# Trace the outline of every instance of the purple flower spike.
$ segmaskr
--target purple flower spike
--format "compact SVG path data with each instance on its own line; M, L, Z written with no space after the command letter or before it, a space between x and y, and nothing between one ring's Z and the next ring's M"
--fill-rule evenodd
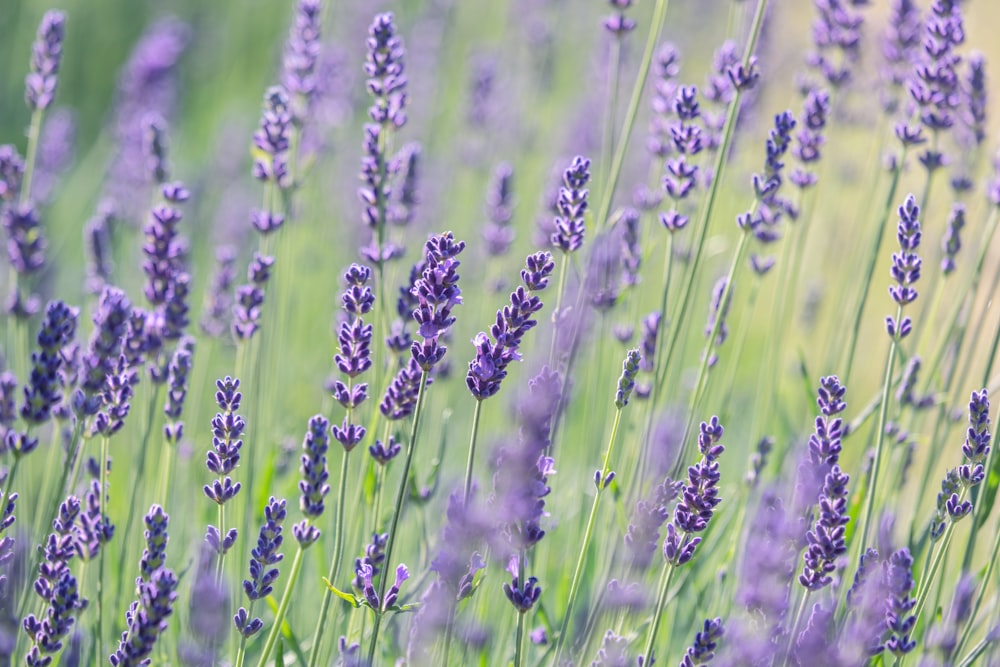
M833 580L830 574L836 571L838 559L846 553L845 526L849 522L846 487L850 477L841 471L838 465L834 465L827 475L819 501L819 515L812 529L806 535L809 546L804 556L805 566L798 580L807 590L814 591L831 584Z
M95 328L90 341L88 351L81 359L81 372L82 376L79 388L75 391L72 400L74 412L80 417L95 415L105 405L104 392L108 378L115 370L115 365L118 361L131 312L131 304L123 291L108 287L103 292L94 318Z
M616 10L616 13L609 15L603 19L602 24L606 30L617 38L620 39L635 29L636 23L634 20L625 16L625 10L631 7L633 0L609 0L609 4Z
M486 244L487 253L494 257L506 254L514 238L514 232L510 225L513 215L514 200L513 191L513 167L506 163L502 163L494 170L486 199L486 210L488 221L484 227L482 234Z
M686 653L680 664L680 667L692 667L709 663L714 657L719 641L725 633L721 618L705 619L702 630L696 633L693 645L687 649Z
M527 289L532 292L544 290L547 286L550 277L555 268L555 263L550 252L538 252L530 255L526 259L526 268L521 270L521 277L524 284Z
M962 449L966 462L959 467L959 475L965 488L971 488L982 483L986 476L986 471L984 466L991 449L990 419L989 415L990 405L986 387L979 392L973 392L971 398L969 406L969 426L967 430L967 437Z
M585 187L590 177L590 160L577 156L563 174L564 186L560 188L557 203L558 214L554 221L555 231L551 237L552 245L566 253L574 252L583 245L585 226L584 215L588 206L588 191Z
M515 556L510 562L507 568L512 577L511 583L503 583L503 590L507 598L519 613L525 613L531 609L540 597L542 590L537 584L538 580L532 575L522 584L517 573L517 566L518 560Z
M7 203L15 201L19 195L25 167L24 161L18 152L16 147L10 144L2 144L0 148L0 202Z
M887 573L888 593L885 610L885 626L889 636L885 644L886 649L898 657L902 656L912 651L916 646L916 641L910 637L916 622L916 617L909 613L917 602L910 594L915 585L912 574L913 560L908 549L903 548L893 553L888 563Z
M113 667L136 667L149 664L148 656L152 654L157 639L168 627L168 618L172 613L177 594L178 578L171 569L161 568L153 574L150 581L139 583L139 599L131 605L126 615L127 630L122 633L122 639L117 650L109 657Z
M377 14L369 29L366 44L368 50L364 70L367 77L367 89L375 99L373 104L369 109L369 116L373 122L383 126L390 124L397 128L402 127L406 123L405 107L407 99L406 92L407 79L404 74L404 50L402 40L397 36L392 13Z
M401 450L401 444L395 441L394 437L390 435L388 442L384 443L380 440L376 440L374 445L369 447L369 452L373 459L381 465L385 465L399 454Z
M960 203L955 203L949 217L947 231L942 241L942 248L944 252L944 257L941 263L941 270L944 275L950 275L957 267L955 259L961 248L961 239L960 234L965 225L965 206Z
M169 517L161 506L154 504L144 518L146 529L145 534L146 546L140 560L140 572L144 581L150 581L153 574L165 564L166 548L168 540L168 530Z
M305 516L312 518L319 518L324 510L324 499L329 490L326 454L328 450L329 440L327 433L330 424L322 415L314 415L309 422L309 428L305 436L302 447L304 452L301 458L301 471L303 479L299 482L300 495L300 508Z
M278 567L270 567L278 564L284 557L278 550L282 547L282 524L286 516L285 501L275 499L272 495L265 509L265 522L261 528L256 546L251 551L249 572L250 578L243 581L244 592L251 601L267 597L273 590L273 584L279 575Z
M295 120L300 127L309 108L311 99L317 91L318 83L316 70L322 48L321 41L321 19L323 8L322 0L298 0L293 23L285 45L281 78L284 88L293 96L292 105Z
M282 189L288 188L291 184L288 161L288 155L292 118L287 90L280 86L273 86L265 92L263 110L259 126L253 137L254 146L257 152L254 158L253 175L259 181L272 182ZM274 231L278 225L272 225L268 228L259 231L265 232Z
M31 71L25 78L26 100L29 110L43 110L49 107L54 99L62 55L62 44L65 34L65 13L52 10L45 14L39 26L36 39L32 48Z
M915 301L918 295L913 285L920 279L921 259L916 252L921 240L921 226L918 218L920 211L913 195L909 195L899 210L899 219L897 237L901 250L893 254L892 261L891 274L896 284L889 287L889 292L893 299L901 308ZM902 317L898 323L894 317L886 317L887 330L890 336L902 339L910 332L912 323L909 317Z
M623 370L618 382L615 400L615 407L620 410L625 407L628 403L635 386L635 378L640 368L641 354L638 349L632 349L627 352L625 360L623 362Z
M455 258L465 249L465 243L461 241L456 242L452 232L430 237L425 246L425 268L412 289L413 296L417 298L418 304L411 315L419 327L418 333L424 338L423 342L414 342L411 347L411 355L423 371L428 372L443 359L447 349L439 340L456 320L450 313L453 307L462 303L461 291L458 285L459 275L457 271L460 262Z
M238 482L234 484L229 475L236 467L240 459L240 450L244 444L241 437L245 427L244 419L237 414L243 395L239 392L240 380L228 376L216 382L217 391L215 398L220 410L212 420L213 436L212 449L208 451L206 465L211 472L220 477L210 485L206 485L203 489L207 497L219 504L223 504L235 496L242 487Z
M31 354L32 368L29 381L24 388L24 401L20 413L27 424L41 424L48 420L54 408L62 399L59 375L63 362L63 348L71 344L75 337L79 311L60 301L53 301L48 304L43 322L37 338L39 350Z

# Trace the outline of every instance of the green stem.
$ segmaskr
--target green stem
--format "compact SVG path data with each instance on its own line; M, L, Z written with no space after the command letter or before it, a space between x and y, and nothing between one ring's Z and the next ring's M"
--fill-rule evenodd
M342 457L338 494L338 508L335 523L334 553L329 567L328 580L331 585L336 585L339 575L342 556L344 528L343 524L349 451L344 449ZM319 656L322 633L325 628L333 593L325 586L324 594L316 627L314 631L312 645L310 650L308 666L315 667Z
M19 199L19 204L23 206L30 201L31 188L36 165L37 153L44 110L39 108L33 111L28 132L28 140L26 148L25 163L25 167L21 183L21 189Z
M668 562L665 566L664 570L662 574L651 626L643 654L644 660L644 664L653 664L653 649L655 642L656 634L658 630L666 601L670 581L673 575L675 568L672 563Z
M601 499L605 488L603 481L610 471L610 462L621 420L622 408L617 408L615 416L610 439L601 471L601 478L597 485L597 492L594 498L572 580L566 607L556 644L554 665L559 665L575 603L579 591L579 587L587 557Z
M469 503L471 493L472 477L479 425L482 407L483 399L477 399L473 415L472 431L469 448L466 469L464 487L464 501L466 505Z
M891 341L885 371L881 404L879 410L879 419L877 427L875 453L869 478L868 491L865 501L865 508L862 523L860 527L860 549L859 553L863 554L868 544L875 498L878 490L878 481L883 453L885 434L885 429L890 401L890 394L892 383L892 376L899 339L895 335ZM897 326L901 326L902 305L898 305L895 319Z
M653 11L649 30L639 72L634 85L626 112L623 128L615 149L609 176L605 184L600 202L600 209L596 219L596 235L600 234L606 224L613 199L625 160L630 139L632 133L656 46L667 11L668 0L656 0Z
M105 554L107 550L106 541L101 547L99 553L97 592L97 636L95 640L99 655L105 655L103 647L104 632L103 628L104 606L104 572ZM103 522L107 520L107 480L109 437L104 435L101 440L100 477L99 514Z
M521 667L523 658L524 629L526 612L517 610L516 636L515 651L514 667ZM524 565L525 557L525 551L521 549L518 560L518 581L519 585L524 586L525 578L525 569Z
M258 667L264 667L274 647L289 606L294 588L301 569L305 549L300 542L296 552L291 567L286 588L281 598L271 630L268 635L260 658L258 662Z
M940 567L951 541L954 531L955 521L949 518L948 526L941 542L941 546L934 555L929 568L925 570L925 576L922 576L918 592L916 603L912 611L912 615L914 619L913 628L916 629L919 621L919 617L925 603L928 594L933 584L937 571ZM960 496L960 502L966 496L964 488Z
M557 290L555 307L552 313L552 317L553 327L550 346L549 361L549 366L554 369L556 360L555 357L557 340L559 332L559 319L562 315L561 309L566 286L567 275L569 268L569 253L563 252L560 264L560 272Z
M410 437L403 469L396 497L385 553L386 568L391 567L392 555L396 541L398 522L403 506L403 501L407 494L408 481L413 458L420 420L426 397L426 388L429 370L422 371L412 423ZM373 625L368 654L368 664L374 664L374 658L382 618L382 614L376 614ZM379 590L379 600L384 599L386 584L388 577L384 575L380 577Z

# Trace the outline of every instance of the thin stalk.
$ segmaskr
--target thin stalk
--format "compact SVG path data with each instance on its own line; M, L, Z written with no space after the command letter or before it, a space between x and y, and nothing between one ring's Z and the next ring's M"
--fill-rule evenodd
M875 241L872 245L861 286L861 291L858 303L855 309L845 360L841 366L844 370L844 383L849 386L851 372L861 325L861 321L867 301L875 269L880 256L880 252L884 239L890 213L894 204L906 155L905 145L898 163L893 171L890 187L885 199L882 211L876 224Z
M426 387L429 371L423 370L421 376L408 446L402 474L397 492L385 553L386 568L391 567L393 550L395 545L399 517L401 513L404 499L407 494L408 480L412 463L419 426L426 397ZM373 664L382 617L381 613L375 616L368 654L368 664ZM379 600L384 599L386 584L388 577L384 575L380 577L379 592Z
M561 310L562 303L566 287L567 274L569 269L569 253L563 252L560 264L560 272L557 290L556 301L552 316L553 328L550 346L549 361L550 368L555 368L555 358L557 339L559 332L559 319L562 315Z
M23 173L21 190L19 197L19 204L23 206L30 201L31 188L35 171L41 126L44 113L44 109L35 109L32 114L28 131L25 159L25 168Z
M97 635L95 639L99 655L105 655L103 647L104 631L103 621L104 613L104 593L105 583L104 574L105 554L107 550L107 542L100 547L98 558L99 560L98 569L97 592ZM101 440L99 511L99 515L103 521L107 521L107 479L109 436L103 435Z
M464 503L468 505L471 493L472 477L477 439L483 400L477 399L473 415L472 431L469 448L466 469L464 487Z
M334 553L329 567L328 580L332 585L336 585L339 574L342 557L341 552L343 548L343 522L348 468L349 452L345 449L342 455L342 459L338 492L338 508L334 531ZM312 645L310 650L308 666L315 667L319 656L322 633L325 628L333 593L325 586L324 594L316 627L314 631Z
M583 540L578 557L571 584L565 612L561 623L555 651L555 665L560 665L559 660L566 642L566 637L578 593L581 579L592 537L598 510L605 488L603 481L610 471L610 463L622 416L622 408L617 408L612 428L610 439L601 471L601 478L597 486L597 492L594 498Z
M633 87L622 130L614 152L609 175L602 193L599 212L596 218L596 236L601 233L606 223L625 159L629 142L636 118L660 33L666 15L668 0L656 0L653 11L649 30L639 72Z
M523 658L524 629L525 621L525 612L517 610L516 637L514 667L521 667ZM524 564L525 555L523 548L519 554L518 565L518 582L523 587L525 579Z
M614 126L617 114L619 87L621 76L620 70L622 49L622 39L620 34L616 34L611 44L609 59L609 66L607 100L603 132L601 169L610 171L609 157L615 153L615 135ZM607 183L608 179L605 172L602 182Z
M651 665L654 659L653 652L657 630L658 631L665 604L671 578L672 578L675 568L672 563L667 563L662 574L658 592L656 604L649 633L643 654L644 664Z
M893 371L898 344L898 339L895 335L891 341L887 360L883 386L882 398L879 410L879 419L877 427L875 456L869 478L868 491L865 501L865 508L860 531L861 540L859 553L863 554L868 543L875 498L878 490L878 481L882 458L885 436L885 427L887 419ZM902 306L898 304L895 319L897 325L901 325Z
M925 575L921 577L916 603L912 611L914 619L913 627L916 628L919 621L919 617L938 570L942 563L953 536L955 523L954 520L949 519L948 526L941 542L941 546L935 554L932 560L929 568L925 570ZM964 488L960 496L960 501L966 497Z
M219 525L219 530L220 540L224 539L226 534L225 529L225 508L224 503L218 503L217 510L217 517ZM227 551L223 550L219 554L216 564L216 583L221 584L223 579L224 565L224 561Z
M301 569L305 549L300 542L296 551L289 574L287 586L281 598L271 630L268 635L257 667L264 667L274 647L289 606L294 588Z

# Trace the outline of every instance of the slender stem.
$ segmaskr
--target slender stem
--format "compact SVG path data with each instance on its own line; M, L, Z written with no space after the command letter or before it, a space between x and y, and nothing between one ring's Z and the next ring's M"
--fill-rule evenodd
M220 546L225 537L225 507L223 503L218 503L217 508L217 515L219 526L219 534ZM220 585L223 579L224 567L224 561L227 550L220 550L219 556L216 565L216 583Z
M395 545L399 517L401 513L404 499L407 493L408 481L413 458L420 420L426 396L426 387L429 371L423 370L421 376L408 446L402 474L397 492L385 553L386 568L391 567L393 550ZM373 664L382 615L376 613L368 653L368 664ZM386 584L388 577L384 575L380 578L379 593L379 599L384 599Z
M601 471L601 478L597 485L597 492L594 499L573 576L565 612L561 624L556 646L554 664L559 665L570 623L589 549L598 510L603 493L605 489L603 481L610 471L610 462L611 456L621 421L622 409L618 408L615 415L610 439Z
M521 667L523 658L523 647L524 635L525 615L524 611L518 610L517 615L515 652L514 667ZM525 553L523 549L520 552L518 560L518 581L519 585L524 586L525 578L525 569L524 565L525 557Z
M617 143L609 175L602 193L599 212L596 218L596 233L600 234L606 224L614 196L626 156L628 145L638 112L649 71L651 67L655 49L666 14L668 4L668 0L656 0L653 11L648 35L639 72L634 85L626 112L623 128Z
M26 148L25 165L19 199L19 204L24 205L30 200L31 188L35 171L42 119L44 114L44 109L39 108L33 111L28 132L28 140Z
M953 536L955 523L951 518L949 522L939 548L931 561L929 568L925 570L925 576L921 576L921 582L918 588L918 593L916 603L912 611L914 619L913 627L916 629L920 614L926 601L927 596L933 584L936 574L942 563ZM959 499L964 499L965 495L964 488Z
M343 539L344 532L343 524L349 451L344 449L342 457L338 495L338 507L334 530L334 552L329 568L328 581L334 586L339 578L340 564L342 559ZM325 628L330 606L332 599L332 592L326 586L316 627L314 631L312 645L310 650L308 666L315 667L319 656L322 633Z
M98 557L99 558L97 588L97 635L95 639L99 655L105 655L103 648L104 630L103 626L104 608L104 590L105 586L104 573L105 554L107 550L107 542L101 545ZM101 439L99 511L102 522L107 522L107 479L109 436L103 435Z
M622 37L616 33L611 43L608 68L608 87L602 145L601 169L610 171L609 159L615 149L615 135L614 126L617 114L620 77L620 68L622 48ZM601 182L607 182L607 172Z
M471 493L472 477L477 439L483 400L477 399L473 415L472 431L467 461L464 486L464 501L466 505L469 503Z
M264 667L274 647L289 606L294 588L301 569L305 549L300 542L296 551L289 574L287 586L281 598L271 630L268 635L257 667Z
M868 544L875 498L878 490L878 481L883 455L885 436L885 429L890 401L890 395L892 383L892 376L898 344L898 338L893 336L890 345L884 378L881 404L879 408L879 419L877 427L875 454L869 479L868 490L865 501L865 508L862 523L860 527L860 553L863 554ZM895 319L897 326L901 326L902 305L898 305Z
M651 626L643 654L644 664L650 665L654 662L653 649L657 632L659 628L660 620L662 616L671 579L673 575L675 568L672 563L668 562L665 566L662 574Z
M560 264L560 272L557 290L556 301L555 307L552 313L552 317L553 327L550 348L549 359L549 366L555 369L555 364L556 346L559 333L559 321L562 316L561 308L566 287L567 275L569 268L569 253L563 252Z

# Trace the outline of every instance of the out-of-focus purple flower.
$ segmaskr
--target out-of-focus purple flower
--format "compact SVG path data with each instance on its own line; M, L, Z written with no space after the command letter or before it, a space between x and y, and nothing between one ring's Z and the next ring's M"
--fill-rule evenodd
M65 35L65 15L62 11L50 10L43 17L38 29L36 39L32 47L31 69L25 80L25 97L29 110L46 110L54 99L62 56L63 42Z
M950 609L940 623L930 628L927 634L927 646L940 653L946 662L957 649L959 637L972 611L973 602L977 587L974 576L970 574L964 574L958 581Z
M421 145L417 142L409 142L401 148L393 160L395 164L390 170L394 173L399 173L399 186L391 191L392 196L388 204L386 215L388 222L397 227L404 227L413 222L415 215L415 208L420 201L418 193L419 176L422 172L421 164L422 152Z
M653 488L650 498L638 501L624 539L625 544L630 553L633 566L643 570L648 569L660 543L659 530L671 515L668 507L677 497L683 488L683 482L674 482L668 478Z
M716 416L709 421L701 423L698 441L702 459L688 470L688 481L683 490L681 499L675 508L673 521L667 524L666 535L663 545L663 552L667 562L678 567L690 561L702 539L696 535L706 529L716 506L722 501L718 494L718 484L720 477L718 459L725 449L719 443L724 431Z
M183 336L179 342L168 367L168 383L167 397L164 412L169 421L164 427L165 436L168 441L175 444L179 442L183 436L183 423L180 419L187 393L188 377L193 364L193 356L195 345L195 339L189 336Z
M329 478L326 455L329 443L328 434L329 422L321 415L315 415L309 421L309 428L305 436L302 447L301 466L302 479L299 484L300 495L300 508L305 516L312 518L319 518L325 509L324 500L330 489L328 482Z
M86 250L86 287L88 292L92 294L99 294L110 281L113 268L113 263L111 241L111 228L115 218L113 206L110 202L106 201L99 205L97 213L87 223L84 230L84 246Z
M200 324L201 331L214 338L221 337L229 328L229 320L232 314L233 299L231 292L235 274L236 250L231 246L226 245L218 248L215 254L216 267L210 280L210 286L205 293L205 303Z
M622 225L621 246L622 283L626 287L636 286L641 280L639 273L642 257L639 235L639 228L640 216L638 210L628 208L623 211L620 223Z
M659 335L662 322L662 314L658 311L653 311L643 318L642 323L642 329L640 343L641 356L640 363L640 369L645 372L651 372L654 370L657 341Z
M270 277L270 272L275 261L273 257L255 253L248 267L248 277L249 283L237 287L235 303L232 308L233 318L231 329L238 342L249 341L260 327L260 318L265 296L265 286Z
M466 118L471 127L482 129L487 128L497 106L494 97L497 74L497 61L495 57L486 53L479 53L473 57L470 66L468 104Z
M142 268L148 280L143 291L150 304L159 309L164 309L176 290L176 282L187 279L181 277L184 272L184 256L188 242L179 234L178 226L183 217L182 211L173 204L187 200L187 192L178 184L163 185L162 193L171 197L165 197L165 203L154 206L150 213L148 222L144 229L145 241L142 248L144 257Z
M428 372L443 359L447 349L439 340L455 321L451 313L453 307L462 303L461 290L458 285L459 275L457 270L460 263L456 256L466 248L463 241L456 242L452 233L448 232L430 238L425 245L425 267L420 278L415 283L412 292L419 302L411 315L418 325L418 332L424 340L420 342L414 341L411 347L411 355L423 371Z
M216 577L214 563L215 552L208 543L204 542L199 547L192 588L199 593L190 597L187 619L187 625L182 634L183 638L178 648L178 656L182 664L188 667L210 667L216 662L219 650L224 641L229 621L229 597L227 589Z
M402 40L397 36L393 13L377 14L371 25L366 42L367 52L364 70L367 77L366 86L374 101L368 112L372 121L384 127L390 124L399 129L406 122L405 107L407 99L406 90L407 80L404 74L404 49Z
M203 489L207 497L219 504L225 504L238 493L241 487L239 482L234 483L228 475L237 467L243 442L241 438L245 428L245 420L235 412L239 409L242 398L239 379L227 376L223 379L217 380L215 398L220 410L212 420L213 441L212 448L207 453L206 464L210 472L220 477L210 485L205 485ZM235 539L235 528L226 536Z
M687 218L678 212L681 201L687 199L696 186L699 168L693 161L704 148L703 132L698 122L702 115L697 99L697 90L694 86L686 87L682 86L678 90L672 104L674 114L677 120L668 127L675 157L668 157L664 165L665 173L663 180L664 191L673 203L672 209L661 216L661 223L673 231L686 225ZM681 216L670 226L666 223L677 216Z
M279 570L276 566L283 558L283 554L279 553L283 541L282 532L282 524L287 515L285 500L277 500L272 495L265 509L265 522L261 528L256 546L252 549L249 570L249 578L243 581L243 590L251 602L267 597L272 592L274 583L279 575ZM262 628L262 623L259 618L250 619L247 611L242 606L233 619L238 631L247 639Z
M838 559L846 553L845 527L849 520L847 504L847 486L849 476L841 471L839 465L833 465L827 474L823 488L818 501L818 517L813 527L806 536L809 547L804 555L805 565L798 581L808 590L813 591L818 590L832 583L831 573L836 571Z
M109 658L113 667L137 667L149 663L148 657L152 654L156 641L167 630L169 617L173 611L173 605L177 597L178 578L174 572L167 568L160 568L154 572L148 581L138 580L138 600L132 604L126 614L127 629L122 634L122 639L117 649Z
M910 637L916 622L916 616L909 614L917 602L910 594L915 586L912 574L913 560L908 549L904 548L893 553L888 562L887 577L888 595L885 608L885 624L889 635L884 647L898 658L912 651L916 646L916 641Z
M673 44L665 42L657 49L653 64L654 92L651 104L653 114L650 126L650 135L646 143L647 150L656 158L665 159L673 150L673 143L670 130L673 124L673 104L677 87L676 79L680 71L679 53Z
M167 161L167 149L166 144L167 138L166 121L156 112L145 115L141 120L142 136L142 147L147 169L151 182L159 186L163 185L169 180L170 170Z
M687 650L685 655L680 664L681 667L692 667L709 663L715 656L715 651L721 638L725 633L721 618L705 619L702 630L696 632L694 643Z
M292 97L293 117L297 125L302 126L312 98L318 87L317 74L317 65L321 51L321 22L323 7L321 0L300 0L296 5L293 23L289 31L284 50L281 80L282 84Z
M371 542L366 545L364 553L361 557L355 559L355 565L354 569L355 575L353 582L354 587L360 590L364 588L363 577L361 573L365 565L371 568L371 577L378 576L381 571L381 566L385 558L385 549L388 539L388 533L373 533Z
M797 144L792 150L793 155L799 160L801 166L794 169L790 175L790 181L801 189L816 185L817 179L815 172L810 172L809 168L821 159L821 149L825 142L825 138L823 134L830 111L830 102L828 93L820 89L809 90L803 105L802 127L796 136Z
M628 403L635 386L635 379L640 367L641 357L641 352L637 349L632 349L627 352L625 360L623 362L623 369L618 381L615 399L615 407L620 410L625 407Z
M164 566L166 555L166 548L169 537L168 532L169 517L162 507L154 503L144 517L146 546L140 559L140 573L143 581L149 582L155 572Z
M971 53L967 60L969 68L968 77L962 82L961 89L962 99L958 116L960 122L958 136L959 142L967 151L971 152L980 147L986 138L987 104L987 90L985 68L985 57L980 53Z
M513 167L507 163L501 163L495 169L492 175L486 198L486 211L487 221L481 233L486 244L486 250L489 255L494 257L506 254L514 238L514 232L510 225L513 215L513 210L515 203L513 193Z
M902 87L906 83L913 71L913 64L917 59L917 53L921 45L921 30L922 26L919 9L912 0L893 0L891 4L890 16L881 38L881 51L886 64L882 71L882 77L890 87L882 92L882 103L886 113L893 113L898 109Z
M131 310L131 304L123 291L107 286L102 293L97 311L93 318L95 326L87 352L81 359L81 380L79 388L74 391L72 402L74 412L81 418L97 414L104 404L103 394L108 378L115 370L115 365L118 361Z
M957 267L955 259L961 248L961 231L965 225L965 206L960 203L954 203L949 217L947 230L942 242L942 247L944 254L941 264L942 273L949 276Z
M15 201L19 195L25 167L23 159L18 152L16 146L9 144L2 144L0 148L0 204L9 203Z
M260 123L253 136L255 151L253 166L253 175L257 180L267 183L272 183L283 190L291 186L291 181L288 162L288 156L292 118L288 93L283 86L273 86L265 92L263 109ZM276 230L284 222L273 214L268 217L269 224L258 226L258 231L265 234Z
M634 0L608 0L615 12L603 19L602 24L607 31L616 37L620 39L636 28L636 23L633 19L626 17L625 11L630 8Z
M895 302L902 308L915 300L918 294L913 285L920 279L921 259L916 251L921 239L921 227L919 219L920 210L912 193L899 208L899 218L897 237L901 250L893 254L892 261L891 274L896 284L889 287L889 292ZM912 326L911 318L904 316L897 322L895 317L889 316L885 319L887 331L891 337L902 339L910 333Z
M819 72L829 85L835 89L843 87L851 80L853 67L859 59L863 18L855 8L857 4L848 0L818 0L813 3L817 10L818 15L812 26L812 34L815 50L807 55L807 63Z
M21 276L35 275L45 265L45 252L48 246L36 207L29 202L21 204L11 204L4 207L0 213L2 224L7 236L7 257L11 267Z
M610 629L604 634L600 648L594 660L590 663L590 667L629 667L637 663L630 655L627 650L629 642L627 638L619 635Z
M557 205L558 215L554 218L555 231L551 237L552 245L566 253L574 252L581 247L584 239L585 226L584 215L588 205L588 191L585 187L590 177L590 160L577 155L563 174L563 186L559 190Z
M24 389L24 402L19 413L27 424L41 424L49 419L52 410L62 399L59 373L63 362L62 349L71 344L75 337L79 311L60 301L53 301L48 304L43 322L37 338L39 350L31 355L32 368L29 380Z
M720 277L713 288L708 320L704 332L705 337L711 337L715 331L714 340L710 341L712 348L708 361L709 368L713 366L718 362L718 355L714 350L720 347L728 337L729 329L726 320L732 300L732 287L727 290L728 284L726 277ZM725 293L725 301L722 300Z
M32 200L39 203L49 202L60 175L68 169L73 161L77 126L75 114L69 108L61 107L53 110L47 114L40 133L34 175L32 179Z

